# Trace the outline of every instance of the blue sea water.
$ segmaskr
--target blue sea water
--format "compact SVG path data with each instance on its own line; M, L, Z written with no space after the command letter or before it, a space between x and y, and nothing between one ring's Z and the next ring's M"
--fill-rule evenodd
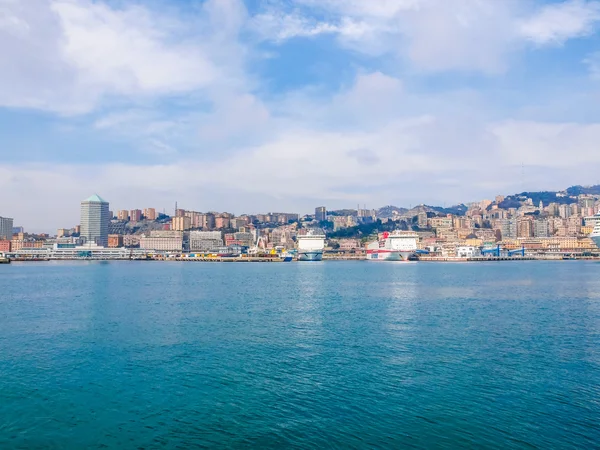
M112 448L116 449L191 448L536 448L545 449L598 448L600 444L600 263L567 261L563 262L441 263L399 263L337 262L273 264L159 263L148 262L34 263L0 265L0 449Z

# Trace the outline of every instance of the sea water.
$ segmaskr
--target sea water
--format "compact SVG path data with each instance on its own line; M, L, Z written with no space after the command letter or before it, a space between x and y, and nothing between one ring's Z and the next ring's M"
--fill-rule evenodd
M600 263L563 261L559 262L410 263L329 262L264 264L238 263L81 262L17 263L0 266L0 449L159 448L544 448L592 448L600 446Z

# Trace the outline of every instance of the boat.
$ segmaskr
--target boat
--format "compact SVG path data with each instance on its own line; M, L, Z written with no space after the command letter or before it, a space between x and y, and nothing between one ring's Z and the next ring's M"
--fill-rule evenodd
M596 246L600 249L600 221L597 221L595 225L593 230L589 237L590 237Z
M287 252L284 252L279 254L279 258L284 262L289 262L293 261L293 256L292 254Z
M5 254L0 252L0 264L9 264L11 261Z
M326 235L321 231L311 229L304 235L297 236L298 249L297 256L298 261L321 261L323 256L323 252L325 245Z
M420 236L417 233L397 230L391 233L385 231L378 240L371 243L367 246L367 260L372 261L408 261L415 258L417 250L417 244Z

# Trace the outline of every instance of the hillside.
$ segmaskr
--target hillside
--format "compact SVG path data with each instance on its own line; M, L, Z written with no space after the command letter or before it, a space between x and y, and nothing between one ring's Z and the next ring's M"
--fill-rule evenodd
M584 194L587 195L600 195L600 185L586 186L575 185L566 189L566 193L570 196L575 196Z

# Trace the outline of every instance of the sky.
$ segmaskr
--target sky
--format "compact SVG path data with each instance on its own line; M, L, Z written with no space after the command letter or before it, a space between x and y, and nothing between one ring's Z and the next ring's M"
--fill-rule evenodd
M175 205L195 211L229 211L237 214L276 211L308 212L320 205L335 208L456 204L527 190L562 189L575 184L600 184L600 0L22 0L0 0L0 216L12 217L29 231L49 231L78 224L80 201L95 193L110 201L111 210L153 207L171 214Z

